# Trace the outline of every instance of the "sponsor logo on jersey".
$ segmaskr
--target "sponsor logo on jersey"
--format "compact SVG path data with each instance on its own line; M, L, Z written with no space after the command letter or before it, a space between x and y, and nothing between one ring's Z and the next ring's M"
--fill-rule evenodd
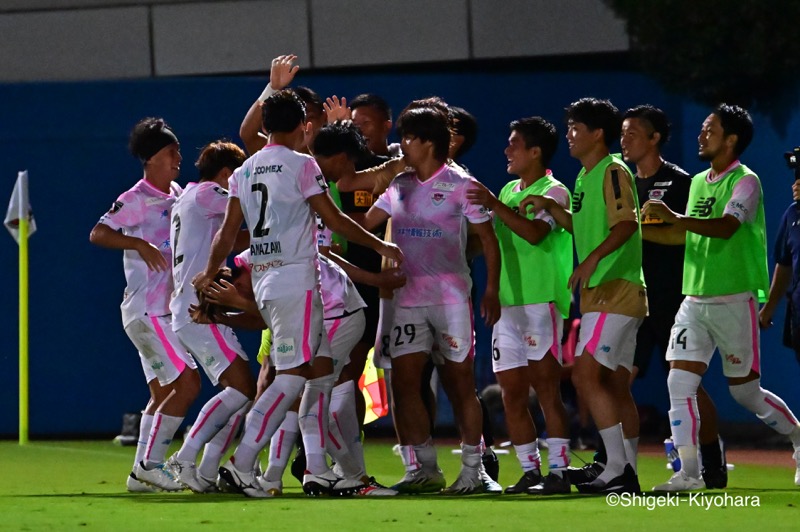
M289 341L287 342L282 342L275 347L275 351L281 355L285 355L293 352L294 348L293 341Z
M443 238L443 233L441 229L420 228L412 227L406 228L398 228L396 231L398 235L413 237L418 238Z
M145 200L145 204L149 206L161 203L164 200L161 198L148 198Z
M279 267L283 265L283 260L274 260L265 263L253 264L252 267L252 271L256 273L261 273L268 270L272 268Z
M525 343L530 347L536 347L537 345L536 339L532 336L527 334L523 337Z
M315 176L315 178L320 188L324 190L328 188L328 185L323 175L319 174Z
M218 186L214 186L213 189L215 192L224 197L228 197L228 191L223 188Z
M580 212L585 194L584 192L576 193L578 192L572 194L572 208L573 214Z
M245 178L250 178L251 174L250 168L248 166L246 169L245 167L244 174Z
M282 173L282 165L275 165L259 166L255 167L254 171L254 175L258 176L257 175L269 173Z
M656 187L666 187L671 186L673 182L671 181L667 181L663 182L655 182L653 186Z
M649 199L654 200L662 200L664 196L667 191L666 189L651 189L648 194Z
M611 347L607 345L603 345L598 349L601 351L605 353L609 353L611 351Z
M164 367L164 363L160 361L157 361L151 364L151 368L155 371L157 371Z
M354 192L354 203L355 207L370 207L374 204L373 195L370 191L358 190Z
M251 255L254 256L262 255L279 254L281 253L281 244L279 240L274 242L254 243L250 246Z
M712 208L716 201L716 197L709 197L707 198L699 198L696 204L692 209L691 214L694 216L702 218L706 218L710 216L712 212Z
M434 183L433 188L435 190L439 190L451 192L455 190L455 183L436 182L438 183Z
M124 205L124 203L120 201L116 201L111 205L113 206L109 209L108 214L111 215L115 214L121 210L121 209Z
M433 201L434 206L440 206L444 201L446 197L445 193L439 192L434 192L431 197L432 203Z
M730 201L729 206L733 208L738 210L746 216L747 215L749 211L745 206L745 205L737 201Z
M204 362L206 366L211 366L216 360L214 356L210 355L209 355L205 360Z

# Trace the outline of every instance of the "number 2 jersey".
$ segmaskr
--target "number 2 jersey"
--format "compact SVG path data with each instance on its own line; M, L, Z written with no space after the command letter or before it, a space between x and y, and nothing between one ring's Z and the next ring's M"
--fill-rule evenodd
M189 183L173 207L170 228L170 239L173 249L172 270L174 289L170 303L170 310L172 314L172 328L176 331L191 322L188 309L190 304L197 304L197 299L195 290L191 283L196 274L205 270L209 257L212 240L222 224L228 200L228 192L213 181L206 181L199 183Z
M246 160L229 179L229 195L240 199L243 215L251 235L251 251L253 287L257 302L261 307L263 301L291 296L314 288L319 283L316 238L317 227L313 211L306 200L312 196L326 192L327 185L317 164L311 156L298 153L282 145L269 144Z
M170 242L170 219L172 208L182 189L178 184L171 182L169 193L164 193L142 178L130 189L119 196L109 211L100 218L99 222L115 230L120 230L124 235L142 239L156 246L161 252L168 264L172 264L172 248ZM123 326L145 316L162 316L170 314L169 303L173 286L170 269L161 272L151 271L137 251L128 248L123 255L123 261L126 283L124 298L121 306Z

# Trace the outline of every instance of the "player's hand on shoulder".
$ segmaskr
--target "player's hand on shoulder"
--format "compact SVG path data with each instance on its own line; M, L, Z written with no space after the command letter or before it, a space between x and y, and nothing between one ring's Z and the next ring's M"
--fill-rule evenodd
M497 200L496 196L486 187L481 183L476 180L472 182L472 187L466 190L466 195L467 199L471 204L484 206L489 209L493 209Z

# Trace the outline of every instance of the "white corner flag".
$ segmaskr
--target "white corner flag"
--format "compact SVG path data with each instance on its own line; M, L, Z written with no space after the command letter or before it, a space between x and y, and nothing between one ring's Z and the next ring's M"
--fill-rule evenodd
M4 224L19 245L20 237L19 223L21 219L27 219L29 222L27 236L32 235L36 230L36 224L34 219L29 201L28 190L28 170L18 172L18 176L4 221Z

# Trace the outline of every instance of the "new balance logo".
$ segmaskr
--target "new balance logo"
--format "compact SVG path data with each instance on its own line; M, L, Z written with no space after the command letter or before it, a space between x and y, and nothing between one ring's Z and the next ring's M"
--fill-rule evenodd
M691 213L693 216L701 218L706 218L710 216L712 212L712 208L716 201L716 197L710 197L706 198L700 198L692 209Z
M580 194L576 193L573 193L572 198L572 208L573 214L580 212L582 205L585 193L581 192Z

